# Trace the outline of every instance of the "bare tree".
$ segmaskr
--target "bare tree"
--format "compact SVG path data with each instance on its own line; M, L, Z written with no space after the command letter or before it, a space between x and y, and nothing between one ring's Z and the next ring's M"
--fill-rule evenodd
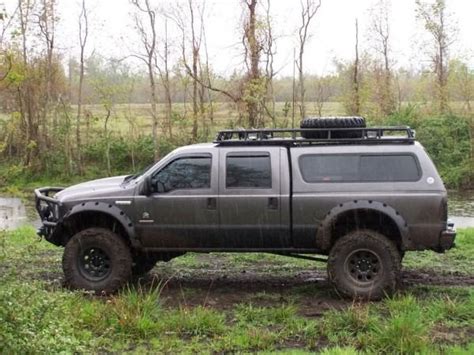
M371 10L371 17L369 31L370 38L373 39L374 49L378 56L380 56L382 64L382 70L377 63L375 71L381 74L376 75L382 80L376 80L377 92L377 101L380 111L384 115L389 115L395 110L395 106L392 83L391 58L390 60L391 50L390 24L389 20L390 10L390 4L389 0L379 0Z
M204 10L203 6L196 5L193 0L187 0L186 8L178 7L171 17L175 22L180 30L182 39L181 44L181 50L182 60L188 74L191 78L192 90L192 141L196 142L198 138L199 116L203 116L202 104L204 88L201 82L205 81L202 77L200 54L204 26L203 21L203 14ZM191 62L188 64L188 43L191 51ZM198 18L196 12L201 15ZM199 20L200 24L197 23Z
M164 25L165 28L164 33L164 37L163 44L164 46L162 55L158 50L158 56L162 59L163 65L163 70L157 61L155 62L155 66L159 73L162 84L163 84L164 92L166 123L167 128L169 137L172 138L173 135L172 130L172 102L171 87L169 71L169 57L170 53L168 33L168 25L167 18L165 18ZM158 58L155 56L155 60Z
M245 14L243 28L243 36L242 41L245 53L245 62L247 69L247 73L244 88L244 99L247 109L249 127L256 127L259 113L259 103L261 102L262 94L260 66L261 54L263 47L260 41L257 25L257 0L242 0L245 8Z
M460 60L456 59L451 61L449 65L450 68L448 82L449 80L449 90L452 94L456 95L456 99L461 100L463 104L462 109L467 115L472 114L472 107L471 103L474 99L474 73L468 66L468 65Z
M329 75L324 77L320 77L316 78L315 87L315 105L318 115L318 116L322 116L323 107L332 95L331 78Z
M430 55L433 65L433 70L436 76L438 108L441 113L447 112L448 106L447 80L448 76L448 63L449 47L453 44L456 33L456 29L449 20L450 15L447 12L445 0L437 0L433 3L427 3L420 0L416 0L417 10L417 16L424 24L424 26L431 36L433 41Z
M134 54L134 56L140 59L145 63L147 68L150 92L152 123L152 131L154 150L154 156L155 160L159 158L160 154L158 140L158 126L157 103L157 95L155 69L157 61L157 53L156 12L151 5L149 0L130 0L133 6L135 6L139 13L134 15L135 25L137 30L144 50L144 54ZM144 15L145 19L139 15Z
M0 8L0 69L0 82L6 79L12 68L12 58L7 47L9 46L4 44L6 43L5 37L10 28L19 8L18 4L13 12L9 17L4 7Z
M205 52L205 68L204 70L205 74L205 78L202 74L201 76L206 83L207 83L207 87L203 86L207 91L207 97L209 109L209 118L211 125L214 123L214 107L212 94L212 90L208 88L212 86L211 77L211 71L209 63L209 57L208 50L206 33L203 18L201 20L201 29L203 36L203 40Z
M79 69L79 78L78 95L77 104L76 127L76 145L77 153L76 151L77 158L78 170L81 175L83 172L83 164L81 150L81 125L82 105L83 85L84 81L85 61L85 51L89 34L88 13L85 0L82 0L81 9L78 22L79 32L79 44L80 48Z
M297 67L298 71L299 84L299 106L301 118L304 118L306 114L305 103L304 69L303 63L305 47L308 39L310 38L309 29L312 19L314 18L318 11L321 6L321 0L301 0L301 25L298 30L298 37L299 43L298 58L296 62Z
M265 36L263 52L265 56L264 60L265 64L265 90L266 94L264 100L263 105L267 114L272 120L273 127L276 127L275 102L275 98L273 80L276 74L274 67L274 56L276 52L276 48L272 22L270 0L267 0L265 11L265 19L264 23L265 29L264 38Z
M211 107L211 123L213 113L211 92L215 92L223 95L232 101L240 112L240 107L243 103L243 99L241 93L234 93L229 90L215 86L211 80L210 68L208 58L207 45L205 40L204 13L204 7L199 7L197 11L199 12L201 25L199 30L199 34L197 34L196 18L194 14L195 9L192 0L188 0L188 6L186 10L178 7L177 11L170 17L176 24L180 30L182 37L181 46L182 58L182 63L187 74L191 78L193 95L193 131L197 132L197 119L199 112L199 107L198 103L199 95L199 86L207 90L208 101ZM205 70L202 70L202 63L200 57L200 50L202 41L204 41L206 55ZM189 64L187 54L188 42L191 42L192 54L192 59ZM186 36L191 32L191 40ZM187 13L191 9L193 9L192 14ZM189 22L193 29L189 29ZM196 60L196 67L194 67L194 60ZM206 75L203 75L204 71Z
M352 115L360 115L360 93L359 70L359 32L358 21L356 18L355 23L355 58L353 67L352 90L352 96L353 94L352 103L353 104L352 111Z
M198 103L198 87L199 83L195 78L199 77L198 67L199 67L202 30L198 35L196 32L195 16L194 11L195 13L194 5L192 0L188 0L189 16L191 37L192 63L191 65L193 82L192 81L193 103L193 116L192 139L194 142L197 141L198 125L199 108ZM186 55L183 51L183 57ZM183 50L185 47L183 43ZM199 27L202 29L202 26Z
M19 17L21 44L22 60L25 72L25 80L23 84L23 88L18 90L18 97L20 113L24 127L22 127L25 134L24 140L27 144L25 150L25 165L30 165L33 157L38 151L37 147L38 135L38 123L36 119L33 106L34 106L30 76L28 71L29 65L29 55L27 41L30 29L31 15L34 4L31 0L19 0L18 3Z
M53 72L53 59L55 43L55 25L57 20L55 8L55 0L41 0L41 7L38 15L37 13L38 20L38 24L42 38L46 47L46 55L45 88L41 102L41 119L42 137L41 142L43 150L48 138L48 125L49 127L48 116L50 110L52 94ZM53 123L55 129L57 125L56 119Z

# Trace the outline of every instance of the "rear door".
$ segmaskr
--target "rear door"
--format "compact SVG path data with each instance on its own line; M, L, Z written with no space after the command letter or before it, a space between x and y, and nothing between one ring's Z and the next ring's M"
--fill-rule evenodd
M219 201L218 206L222 247L229 248L273 248L288 247L291 243L288 223L288 196L282 196L280 169L282 147L220 147L219 152ZM285 215L282 219L282 210Z

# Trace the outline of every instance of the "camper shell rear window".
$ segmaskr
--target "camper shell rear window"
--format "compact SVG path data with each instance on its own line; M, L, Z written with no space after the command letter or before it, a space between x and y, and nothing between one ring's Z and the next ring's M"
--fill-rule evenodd
M401 153L394 153L390 154L305 154L299 158L299 167L304 181L310 183L335 182L403 182L418 181L421 177L421 171L418 160L413 154Z

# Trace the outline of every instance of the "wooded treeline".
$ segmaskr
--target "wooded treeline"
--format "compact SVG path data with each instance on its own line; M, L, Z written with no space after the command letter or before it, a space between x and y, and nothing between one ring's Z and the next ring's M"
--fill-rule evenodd
M349 61L336 60L336 72L320 76L307 75L312 61L304 53L310 41L324 0L302 0L298 3L300 16L294 35L295 43L293 77L281 77L275 68L274 60L278 43L270 0L238 0L241 5L240 45L243 65L227 76L217 75L209 58L205 22L211 21L205 0L183 0L163 3L150 0L128 0L138 44L120 58L105 58L93 50L90 43L91 31L90 0L81 0L80 11L76 19L78 55L67 54L57 46L59 16L57 0L18 0L14 9L8 12L0 6L0 150L4 168L0 178L6 182L23 175L36 176L40 174L68 176L119 172L134 169L161 157L176 145L209 140L217 129L227 127L298 126L300 118L310 115L322 115L326 112L366 116L371 123L410 124L416 128L431 123L440 130L430 133L443 136L427 148L437 157L452 161L444 169L449 172L454 163L458 165L451 184L467 186L472 185L473 151L473 116L471 104L474 94L474 72L465 60L450 51L458 30L444 0L416 1L416 16L428 37L422 51L430 64L398 68L393 51L390 0L379 0L370 11L368 30L370 47L361 46L358 20L354 22L354 58ZM117 116L128 134L116 133ZM232 119L221 118L227 112Z

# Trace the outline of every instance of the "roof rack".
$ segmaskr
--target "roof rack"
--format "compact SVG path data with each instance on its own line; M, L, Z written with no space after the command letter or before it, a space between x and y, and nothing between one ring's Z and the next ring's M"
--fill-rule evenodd
M385 127L381 126L379 127L357 128L322 128L314 129L310 128L302 129L274 129L270 128L252 129L220 130L217 134L214 143L224 146L241 145L287 145L291 146L310 145L363 144L413 144L415 140L415 131L407 126L401 126ZM305 138L305 137L317 136L319 138ZM344 131L348 137L338 138L344 136Z

